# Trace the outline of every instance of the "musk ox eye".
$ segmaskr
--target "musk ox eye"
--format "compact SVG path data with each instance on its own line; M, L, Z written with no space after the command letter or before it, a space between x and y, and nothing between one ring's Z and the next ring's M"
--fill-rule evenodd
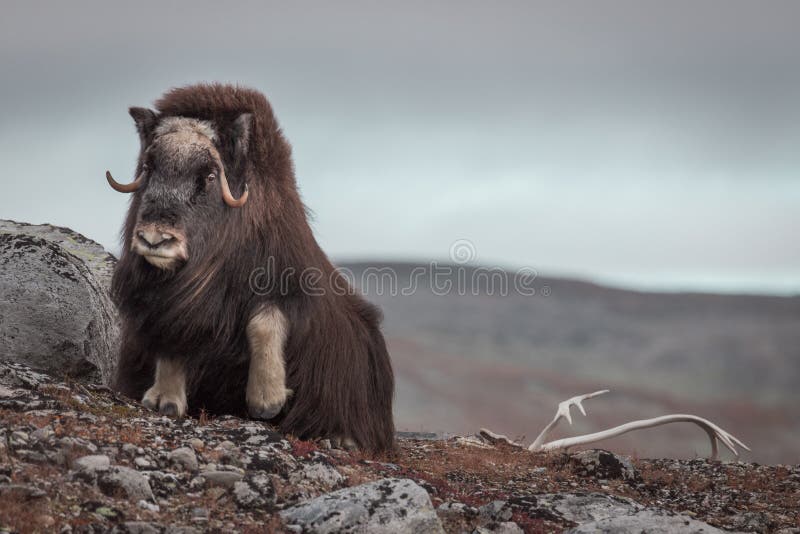
M208 174L206 179L207 179L208 182L212 182L216 180L217 176L216 173L212 172Z

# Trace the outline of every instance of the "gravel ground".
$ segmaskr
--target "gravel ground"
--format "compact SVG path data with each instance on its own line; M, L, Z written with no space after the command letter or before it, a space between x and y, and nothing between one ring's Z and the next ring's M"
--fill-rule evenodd
M279 434L267 424L228 416L189 418L179 422L147 411L103 387L57 381L15 364L0 363L0 532L276 532L306 530L285 520L315 506L317 496L350 498L371 483L425 489L413 498L431 513L415 519L449 532L534 532L589 531L608 521L671 521L688 533L701 522L719 529L752 532L800 532L800 465L763 466L749 463L659 459L627 459L601 450L568 454L533 454L477 437L434 439L420 435L399 436L397 452L377 457L332 448L327 440L303 441ZM402 503L383 503L382 509L403 521ZM357 521L368 521L380 506L369 506Z

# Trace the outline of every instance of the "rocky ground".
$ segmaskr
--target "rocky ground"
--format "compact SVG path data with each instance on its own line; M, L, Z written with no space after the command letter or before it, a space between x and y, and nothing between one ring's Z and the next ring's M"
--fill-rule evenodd
M631 460L598 450L571 454L533 454L477 437L434 439L424 435L400 436L396 453L379 457L335 449L326 441L303 441L276 433L268 424L230 417L203 417L175 421L152 413L100 386L58 381L18 364L0 362L0 532L333 532L595 532L715 532L719 529L753 532L800 532L800 466L777 466L698 460Z

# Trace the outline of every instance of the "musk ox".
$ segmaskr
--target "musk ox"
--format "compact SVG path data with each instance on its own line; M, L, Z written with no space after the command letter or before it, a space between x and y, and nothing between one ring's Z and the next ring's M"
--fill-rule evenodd
M284 431L303 438L328 437L374 452L393 448L393 372L380 327L380 311L352 291L346 278L337 272L314 238L297 189L290 149L266 98L255 90L219 84L201 84L171 90L156 102L155 109L130 108L141 142L135 181L122 186L107 173L108 183L118 191L133 193L123 230L123 251L112 280L112 293L122 315L122 339L115 388L164 414L176 416L203 409L213 413L249 413L252 417L272 421ZM301 273L315 272L313 292L304 287ZM253 288L253 273L259 273L258 291Z

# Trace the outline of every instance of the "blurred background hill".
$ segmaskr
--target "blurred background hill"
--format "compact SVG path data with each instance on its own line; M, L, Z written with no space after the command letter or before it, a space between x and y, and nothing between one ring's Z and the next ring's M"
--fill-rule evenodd
M537 294L524 296L510 289L505 297L485 281L459 294L454 290L442 295L436 288L449 279L455 289L457 273L463 269L468 280L475 279L473 266L452 265L453 274L434 285L428 276L417 276L413 292L411 272L431 273L426 264L372 262L344 264L368 298L384 309L386 333L397 376L396 415L399 429L470 433L484 427L531 441L553 416L558 402L575 395L610 388L612 393L586 402L588 418L575 413L573 429L561 428L560 435L592 432L635 419L674 413L690 413L711 419L755 449L748 457L763 463L797 463L800 437L800 297L633 292L567 279L536 278L530 286ZM677 424L626 435L602 445L646 457L708 455L706 434L693 425ZM389 273L397 273L394 290L389 286Z

